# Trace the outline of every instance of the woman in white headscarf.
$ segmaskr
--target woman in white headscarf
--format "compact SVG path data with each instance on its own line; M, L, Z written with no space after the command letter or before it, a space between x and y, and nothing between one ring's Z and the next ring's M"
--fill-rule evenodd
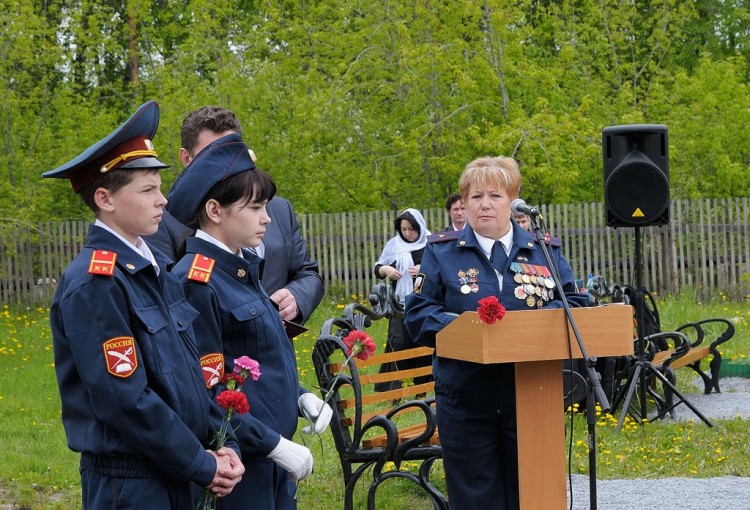
M424 218L418 210L410 208L404 211L395 219L394 224L397 234L387 242L374 268L375 277L387 279L395 288L395 293L402 306L407 295L413 292L414 286L414 279L419 272L419 268L426 244L426 237L431 234L427 229ZM386 352L398 351L417 346L405 333L402 317L393 317L389 323ZM401 383L397 382L379 383L375 385L375 391L386 391L399 388ZM418 360L409 367L398 366L402 369L431 364L430 357ZM381 366L380 373L391 371L395 369L393 362ZM418 384L425 381L418 378L414 382Z

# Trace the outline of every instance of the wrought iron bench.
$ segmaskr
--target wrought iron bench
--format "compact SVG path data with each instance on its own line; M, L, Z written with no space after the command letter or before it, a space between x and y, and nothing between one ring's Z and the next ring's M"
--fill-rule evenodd
M718 346L731 339L735 332L735 326L729 321L722 318L710 318L684 324L672 331L662 331L659 313L654 296L648 290L644 289L643 317L638 317L634 307L634 328L641 319L644 326L644 357L654 368L662 373L672 384L676 384L676 370L683 367L689 367L700 376L704 384L704 393L709 394L712 390L720 393L720 368L722 359ZM634 287L614 285L610 288L601 276L591 277L588 288L594 302L598 303L603 301L622 302L635 306L635 291ZM669 414L674 417L673 408L681 402L674 403L671 389L666 388L662 397L656 390L654 381L648 386L648 392L658 407L657 418ZM624 369L620 369L614 377L614 393L618 394L630 363L624 363ZM710 357L708 373L701 368L702 359ZM713 339L707 344L708 337Z
M377 369L380 364L432 355L432 349L424 347L389 353L377 353L365 360L347 356L347 347L342 340L353 330L365 331L373 321L394 316L400 317L401 311L393 298L390 286L378 283L369 298L373 309L354 303L346 306L341 317L331 318L325 322L313 349L312 358L322 397L333 389L329 402L334 412L330 427L339 456L345 485L344 510L353 510L354 490L359 480L371 469L372 475L367 495L367 509L374 509L377 490L385 480L399 478L414 483L424 491L435 509L448 510L447 497L430 482L431 467L443 456L436 424L432 381L413 385L413 378L432 374L430 366L394 371L378 374ZM402 388L381 392L374 392L374 383L401 380ZM419 463L418 474L401 467L404 462Z

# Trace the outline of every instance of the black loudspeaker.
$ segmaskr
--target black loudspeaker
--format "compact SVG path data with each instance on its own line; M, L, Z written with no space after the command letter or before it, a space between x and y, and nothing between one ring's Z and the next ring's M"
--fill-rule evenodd
M607 225L613 227L635 227L665 224L669 222L669 210L670 198L669 185L667 129L665 125L626 125L606 127L602 132L602 140L604 179L604 198L607 215Z

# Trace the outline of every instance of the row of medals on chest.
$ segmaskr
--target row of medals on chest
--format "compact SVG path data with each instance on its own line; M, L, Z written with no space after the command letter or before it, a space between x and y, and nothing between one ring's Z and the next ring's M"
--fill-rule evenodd
M555 284L550 272L547 267L530 264L524 264L517 262L511 262L510 267L515 274L513 280L520 285L514 289L514 294L517 299L524 299L528 307L541 307L545 301L550 301L553 297L553 292ZM461 269L458 273L461 294L477 293L479 289L477 282L479 270L475 268L471 268L465 271Z

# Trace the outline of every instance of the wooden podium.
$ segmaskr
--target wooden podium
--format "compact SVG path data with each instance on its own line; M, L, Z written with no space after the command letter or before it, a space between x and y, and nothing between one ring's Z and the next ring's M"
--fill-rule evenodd
M520 506L522 510L564 510L567 506L565 450L565 434L562 368L561 359L583 358L572 329L568 327L563 309L508 311L502 320L491 325L483 323L476 312L465 312L437 334L436 351L437 356L485 364L515 362ZM612 304L598 307L571 309L587 355L596 357L633 355L633 314L631 305Z

